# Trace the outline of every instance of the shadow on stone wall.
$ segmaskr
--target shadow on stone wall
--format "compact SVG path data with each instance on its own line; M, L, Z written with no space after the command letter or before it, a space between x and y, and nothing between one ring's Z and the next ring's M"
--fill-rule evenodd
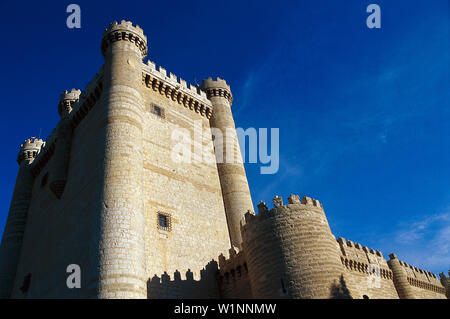
M190 269L186 272L186 280L181 280L181 273L177 270L175 271L172 281L170 276L165 272L159 277L155 274L152 278L147 281L147 297L150 299L188 299L211 298L219 298L219 289L217 283L216 277L218 270L218 265L216 261L212 260L200 272L200 280L194 280L194 276Z
M343 275L341 274L339 281L339 283L336 282L336 279L333 283L330 290L330 298L333 299L353 299L347 286Z

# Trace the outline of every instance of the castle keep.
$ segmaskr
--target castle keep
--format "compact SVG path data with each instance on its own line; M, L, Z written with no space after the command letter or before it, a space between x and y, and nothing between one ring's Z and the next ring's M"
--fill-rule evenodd
M150 61L143 62L147 55L147 38L139 26L124 21L111 23L103 34L100 48L106 62L84 90L64 91L57 107L61 119L46 141L31 137L21 145L18 157L19 171L0 248L0 298L333 298L445 298L450 296L450 280L442 273L440 279L434 274L402 262L392 253L387 261L380 252L333 235L320 201L291 194L286 205L279 196L274 197L272 210L262 201L255 215L244 166L239 161L230 163L221 161L177 162L173 160L173 132L181 128L194 135L195 123L201 123L201 130L210 132L194 143L214 160L221 148L225 159L228 153L240 155L231 107L233 98L229 85L222 79L205 79L201 86L193 86ZM68 265L79 264L81 271L81 288L68 288L66 282ZM213 139L212 129L218 129L234 144L218 145Z

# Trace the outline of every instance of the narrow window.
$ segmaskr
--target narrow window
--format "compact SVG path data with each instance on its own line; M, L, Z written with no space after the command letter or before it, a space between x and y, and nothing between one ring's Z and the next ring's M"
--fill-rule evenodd
M171 229L171 220L170 215L163 213L159 212L157 217L158 221L158 228L166 231L170 231Z
M159 226L163 228L167 228L168 226L167 216L160 214L159 215Z

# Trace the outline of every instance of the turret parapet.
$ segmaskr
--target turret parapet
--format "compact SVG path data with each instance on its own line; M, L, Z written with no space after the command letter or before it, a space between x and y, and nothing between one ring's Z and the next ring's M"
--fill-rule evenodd
M226 98L229 102L231 107L232 101L233 103L233 98L230 87L226 82L226 81L218 77L214 81L210 76L208 79L204 79L202 82L201 89L205 91L206 91L208 99L214 96L218 96Z
M435 284L439 284L439 279L437 275L429 271L427 271L411 265L403 261L399 260L397 256L393 253L389 255L391 261L392 260L396 259L398 260L400 265L404 268L407 274L408 278L410 278L420 280L425 282L429 282Z
M389 254L389 256L390 260L397 259L398 259L395 253L393 253Z
M167 74L167 70L161 66L157 68L155 63L149 60L143 65L143 81L146 86L156 91L170 99L177 102L209 119L212 114L212 106L211 101L207 99L207 94L198 87L191 84L188 85L186 81L172 73Z
M395 254L389 254L390 259L388 263L394 274L398 279L404 289L409 289L409 293L411 296L411 288L408 286L413 286L419 288L446 295L446 288L443 284L441 280L435 274L430 272L408 264L404 261L400 261Z
M301 203L305 205L311 205L322 208L322 206L320 202L319 201L306 196L303 196L302 201Z
M212 77L207 78L209 79L204 79L202 82L201 88L206 90L215 88L218 89L223 89L229 91L231 94L231 90L230 87L225 80L218 77L217 76L215 80L212 79Z
M129 31L134 33L140 36L143 40L147 41L147 37L146 37L142 28L138 25L133 26L133 24L131 21L121 20L120 24L116 21L113 22L108 25L103 34L104 35L111 32L120 31Z
M406 280L409 285L419 288L424 289L446 295L446 288L443 284L439 277L435 274L429 271L418 268L398 259L395 254L389 254L390 259L389 262L393 266L391 267L394 271L394 264L398 262L397 266L398 265L403 269L402 276L406 276Z
M283 206L283 199L279 196L275 196L272 200L274 207L279 207Z
M268 211L268 207L266 203L263 201L259 201L261 202L257 205L258 209L258 214L263 213Z
M291 204L301 204L299 195L297 195L291 194L288 198L288 203Z
M62 117L66 116L70 114L73 108L75 102L78 101L81 93L81 90L77 90L73 88L72 88L70 92L66 90L61 94L60 99L58 106L58 112L61 117Z
M246 224L250 222L251 220L255 218L255 215L251 213L248 211L244 216L240 222L241 229L245 224ZM262 213L268 212L268 210L266 210ZM260 214L261 213L258 213L258 217Z
M321 213L323 213L323 208L319 201L312 199L308 197L304 196L302 201L299 200L299 195L295 195L291 194L288 199L289 204L283 206L283 200L281 196L275 196L272 200L274 207L273 209L269 210L267 205L264 201L260 201L258 205L258 214L256 215L248 211L244 216L241 221L241 229L245 230L247 224L253 220L261 220L271 216L276 212L283 213L283 209L291 210L295 210L297 208L311 208L314 210L320 209Z
M19 152L17 159L17 161L20 165L23 160L26 160L30 163L35 159L41 150L41 148L45 146L45 142L41 139L35 138L37 137L33 137L31 138L26 140L21 144Z
M110 45L112 43L118 41L125 40L135 44L140 50L142 55L142 60L146 57L148 49L147 44L147 38L144 34L143 29L139 25L133 26L132 22L123 20L122 19L121 23L114 22L109 24L108 28L104 31L101 44L101 49L103 56L105 56L106 50Z

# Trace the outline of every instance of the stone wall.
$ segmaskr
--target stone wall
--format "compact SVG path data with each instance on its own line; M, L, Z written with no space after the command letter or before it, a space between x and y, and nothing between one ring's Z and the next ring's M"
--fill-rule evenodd
M187 279L185 275L188 269L192 272L193 280L200 280L200 272L205 265L230 248L230 242L217 167L214 161L214 152L208 118L197 111L175 101L163 92L143 85L143 94L145 102L143 158L144 164L144 173L143 177L146 232L147 271L149 278L161 277L165 272L169 274L179 273L181 281ZM193 144L191 150L190 163L183 162L181 158L173 160L172 156L179 155L176 146L183 139L176 134L183 131L191 137ZM158 224L158 213L166 214L170 220L170 229L159 229ZM183 296L192 295L187 289L185 295L179 290L177 294ZM205 296L211 296L211 291L204 290ZM211 161L205 161L205 157L209 157ZM194 133L198 138L194 139Z
M61 175L61 156L56 156L62 148L56 143L61 130L55 130L47 140L47 146L34 168L35 178L22 254L14 288L14 297L99 297L106 298L179 297L218 297L215 272L205 265L214 263L213 259L230 248L230 242L209 124L211 106L205 94L192 87L180 87L184 97L189 97L186 103L181 103L167 94L168 85L173 85L173 73L167 78L162 68L157 71L141 63L141 54L146 54L146 38L140 28L126 21L111 24L104 34L101 48L106 60L101 74L96 76L81 95L79 102L73 103L64 118L73 130L70 148L65 188L56 194L48 189L55 172ZM194 140L193 151L198 146L203 147L200 156L204 154L211 159L182 163L172 160L172 149L178 141L171 138L175 130L184 129L193 137L195 128L201 128L202 140ZM82 289L68 289L65 282L67 264L80 264L82 273ZM148 85L146 73L158 77L160 81L156 90ZM168 227L160 227L157 214L162 214L168 218ZM31 281L26 293L20 289L27 280ZM168 280L170 272L176 274L173 281ZM161 277L161 285L157 286L155 278Z
M245 252L243 251L235 252L237 251L233 248L229 250L229 259L222 255L219 256L219 267L220 267L217 280L220 288L220 297L226 299L251 299L253 297L246 259Z
M147 52L146 37L139 26L124 21L111 24L103 35L101 47L106 63L83 92L74 90L63 93L58 109L62 118L42 148L21 150L19 164L27 157L29 164L21 166L1 249L0 295L8 297L17 259L18 265L12 289L12 298L356 298L445 298L445 289L436 275L398 260L393 253L387 262L380 252L340 238L336 240L330 229L323 207L316 199L291 195L286 206L278 195L273 199L274 207L270 211L262 201L255 217L243 164L238 162L216 164L216 151L211 134L211 127L234 128L231 90L223 79L206 79L201 87L193 86L151 62L141 63ZM66 284L67 265L78 264L81 269L81 289L69 289ZM238 145L234 143L229 151L240 157ZM234 130L226 139L236 139ZM219 264L214 260L219 255Z
M0 298L10 298L18 265L22 246L24 231L25 233L28 212L32 195L33 177L31 170L31 164L45 143L40 139L32 138L26 140L21 146L19 152L17 161L19 165L19 169L8 215L0 247Z
M407 280L416 299L446 299L445 290L437 275L430 272L408 264L400 260L399 262L403 269L404 273L406 273Z
M102 203L100 199L103 183L104 137L104 114L100 106L98 102L73 131L73 135L70 162L68 167L67 182L62 196L59 200L49 188L48 178L56 164L52 155L52 144L56 138L53 134L47 139L46 147L41 152L33 164L35 175L23 246L12 295L13 298L96 298L99 279L98 269L99 253L100 219L99 213ZM68 289L66 283L67 274L66 269L69 264L78 264L81 268L81 289ZM28 275L30 279L29 289L25 293L22 289Z
M319 202L305 196L301 202L297 195L290 195L288 205L283 205L281 197L275 197L273 201L275 207L269 211L265 203L259 203L258 208L258 215L254 216L248 212L245 216L245 221L242 227L243 244L253 293L255 298L344 298L342 291L346 294L341 278L343 271L343 267L340 261L337 242L331 232L324 212Z
M367 247L351 241L347 241L343 238L338 238L341 260L345 270L345 279L352 298L357 299L363 298L376 299L398 299L398 295L393 282L393 275L388 265L381 252Z

